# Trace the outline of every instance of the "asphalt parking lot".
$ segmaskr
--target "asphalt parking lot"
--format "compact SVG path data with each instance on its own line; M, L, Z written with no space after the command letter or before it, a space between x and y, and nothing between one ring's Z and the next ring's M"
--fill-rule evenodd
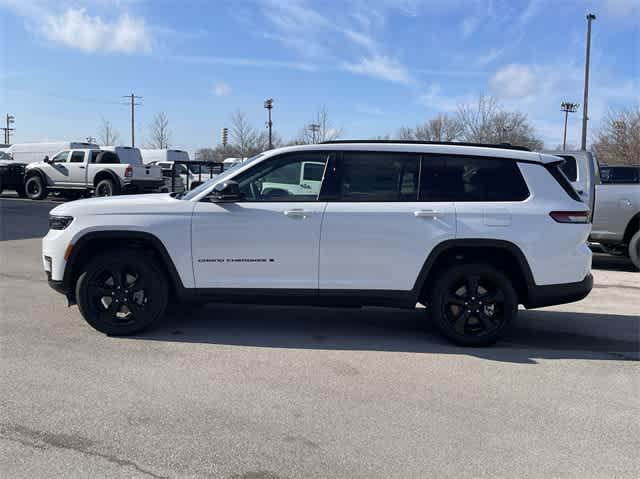
M160 325L147 333L131 338L109 338L95 332L46 284L40 258L40 238L47 231L46 216L55 203L0 198L0 471L4 477L201 477L257 479L328 477L355 478L482 477L638 477L640 473L640 276L625 259L596 255L594 262L595 289L582 302L534 311L523 311L509 339L487 350L458 348L443 341L425 322L423 310L407 312L384 309L338 309L212 305L198 309L173 308Z

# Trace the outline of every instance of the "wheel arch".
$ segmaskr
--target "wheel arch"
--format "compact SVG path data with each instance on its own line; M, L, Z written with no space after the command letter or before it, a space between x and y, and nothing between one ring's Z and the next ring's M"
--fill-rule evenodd
M32 168L34 169L29 169L24 172L24 181L26 184L26 181L30 178L34 176L40 176L43 181L47 186L48 184L47 177L45 173L41 169L37 168Z
M145 232L121 230L123 231L104 231L90 232L83 235L75 241L70 255L66 263L62 281L64 290L70 303L75 303L74 291L76 282L80 274L82 267L94 257L96 251L104 252L112 249L125 248L132 248L138 250L143 254L148 254L154 257L167 276L171 292L180 295L184 288L183 283L172 259L162 241L153 234Z
M108 169L102 170L97 173L94 177L93 182L93 186L96 187L101 180L107 179L111 179L115 183L117 187L121 186L120 178L118 176L113 170Z
M433 249L425 261L412 290L418 301L423 300L427 292L432 287L440 271L453 264L458 264L464 262L479 261L492 265L504 272L514 283L514 288L518 296L519 303L526 305L529 301L531 291L535 284L531 270L524 254L518 246L506 240L482 239L454 239L441 242Z

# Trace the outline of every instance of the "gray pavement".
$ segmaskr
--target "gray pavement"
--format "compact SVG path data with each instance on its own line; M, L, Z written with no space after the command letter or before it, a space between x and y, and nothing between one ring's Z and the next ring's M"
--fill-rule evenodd
M0 440L0 476L5 477L202 477L258 479L328 477L355 478L482 477L638 477L640 436L640 277L623 258L596 257L595 288L589 297L578 303L534 311L523 311L509 339L490 349L465 349L448 345L427 325L423 310L409 312L384 309L338 309L212 305L198 309L173 308L161 324L147 333L131 338L109 338L95 332L83 321L75 307L67 308L64 298L49 289L42 273L39 238L46 229L46 216L53 203L1 199L0 204Z

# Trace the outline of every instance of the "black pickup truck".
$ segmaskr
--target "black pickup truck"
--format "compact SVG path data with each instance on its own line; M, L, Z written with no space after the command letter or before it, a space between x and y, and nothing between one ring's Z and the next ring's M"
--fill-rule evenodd
M0 194L5 190L15 190L20 197L26 197L24 182L25 164L20 162L14 161L11 156L4 152L0 152Z

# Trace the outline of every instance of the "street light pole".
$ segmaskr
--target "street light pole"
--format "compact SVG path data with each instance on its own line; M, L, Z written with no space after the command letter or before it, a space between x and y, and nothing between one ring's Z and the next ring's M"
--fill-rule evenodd
M273 108L273 99L270 98L264 101L264 108L267 109L268 113L268 120L267 124L268 130L268 141L269 149L273 149L272 138L272 126L271 111Z
M566 151L567 125L568 117L568 113L572 113L577 111L579 104L575 103L567 102L561 102L561 109L565 114L564 126L563 145L563 151Z
M587 38L586 49L585 72L584 90L583 113L582 129L581 150L586 150L587 131L588 113L588 96L589 80L590 58L591 34L591 27L592 21L596 19L596 15L589 13L587 16Z

